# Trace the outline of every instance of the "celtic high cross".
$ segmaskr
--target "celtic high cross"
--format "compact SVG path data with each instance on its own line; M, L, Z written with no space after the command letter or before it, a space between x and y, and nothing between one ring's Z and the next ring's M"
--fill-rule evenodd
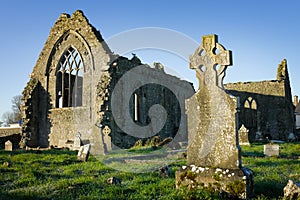
M199 81L199 89L203 84L208 85L212 85L217 86L223 88L223 78L225 77L225 73L227 66L232 65L232 60L231 51L225 49L222 45L218 43L218 39L217 35L213 34L211 35L207 35L202 37L202 45L198 47L194 54L190 58L190 68L196 70L196 74Z

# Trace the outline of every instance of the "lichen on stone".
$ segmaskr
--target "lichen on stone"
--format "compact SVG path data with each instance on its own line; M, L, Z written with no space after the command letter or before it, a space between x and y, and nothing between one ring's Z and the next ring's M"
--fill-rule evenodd
M278 65L277 72L277 80L280 81L284 80L286 79L286 75L287 63L286 59L283 59L281 63Z
M109 90L110 84L112 79L110 74L108 71L104 71L106 72L103 72L98 83L96 87L96 101L99 108L99 109L97 112L98 117L97 122L100 124L102 121L105 113L104 111L106 110L105 106L105 102L107 102L109 97Z

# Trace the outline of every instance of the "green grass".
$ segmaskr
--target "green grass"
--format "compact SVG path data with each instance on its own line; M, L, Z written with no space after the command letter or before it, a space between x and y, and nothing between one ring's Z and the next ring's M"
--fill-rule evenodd
M76 152L64 150L34 151L20 151L6 152L2 150L0 153L0 199L169 199L223 199L221 195L199 190L175 189L175 173L178 168L185 164L185 160L179 159L169 165L171 169L171 176L167 178L159 176L158 170L145 173L138 173L119 171L104 164L91 155L86 163L77 161ZM257 144L247 147L242 146L243 154L243 164L254 171L255 175L255 187L256 199L281 199L283 195L282 189L290 178L300 183L300 160L294 157L300 155L300 144L280 144L281 148L281 158L263 158L263 145ZM113 176L123 179L121 185L107 185L106 180ZM133 152L143 154L148 153L149 149L134 149ZM3 161L11 164L9 167L2 165ZM118 157L118 153L113 156Z
M280 148L280 157L283 158L291 158L295 156L300 156L300 144L299 142L297 143L287 143L279 144ZM264 144L262 143L255 143L248 146L242 146L242 155L245 156L263 157L265 155L263 154L264 148Z
M300 182L300 143L285 143L280 145L280 155L278 158L274 157L264 157L263 150L264 149L263 144L253 144L250 146L242 146L243 165L253 170L255 174L255 193L263 197L267 197L271 199L277 199L283 197L283 189L289 179L291 179L297 182Z

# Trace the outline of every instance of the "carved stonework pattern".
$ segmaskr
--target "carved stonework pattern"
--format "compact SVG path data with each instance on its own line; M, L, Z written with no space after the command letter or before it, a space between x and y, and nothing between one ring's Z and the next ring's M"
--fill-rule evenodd
M105 126L102 131L104 133L102 134L109 135L111 133L111 129L107 126Z
M190 68L194 69L199 80L199 88L196 94L187 101L187 108L188 119L198 119L188 121L189 146L188 149L188 163L200 166L203 166L237 168L240 162L238 153L236 139L237 135L236 128L236 120L235 116L237 103L235 98L227 94L223 87L223 80L227 66L232 64L231 59L231 52L227 50L220 44L218 42L216 35L202 36L202 45L198 48L190 59Z
M223 80L227 66L232 65L231 56L231 51L225 49L221 44L217 43L217 36L215 35L202 36L203 43L195 52L190 58L190 68L196 70L197 76L199 80L199 86L206 84L213 84L220 87L223 87Z

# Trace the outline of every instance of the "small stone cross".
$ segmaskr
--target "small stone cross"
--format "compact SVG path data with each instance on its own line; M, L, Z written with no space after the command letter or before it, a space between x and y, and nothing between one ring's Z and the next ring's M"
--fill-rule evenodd
M103 129L103 133L106 135L109 135L111 133L111 129L107 126L106 125Z
M212 35L202 36L202 44L190 58L190 68L196 70L197 74L196 74L199 81L200 88L202 84L208 85L211 84L221 87L223 87L223 80L227 66L232 65L232 60L231 51L225 49L221 44L217 43L218 39L217 35L213 34Z

